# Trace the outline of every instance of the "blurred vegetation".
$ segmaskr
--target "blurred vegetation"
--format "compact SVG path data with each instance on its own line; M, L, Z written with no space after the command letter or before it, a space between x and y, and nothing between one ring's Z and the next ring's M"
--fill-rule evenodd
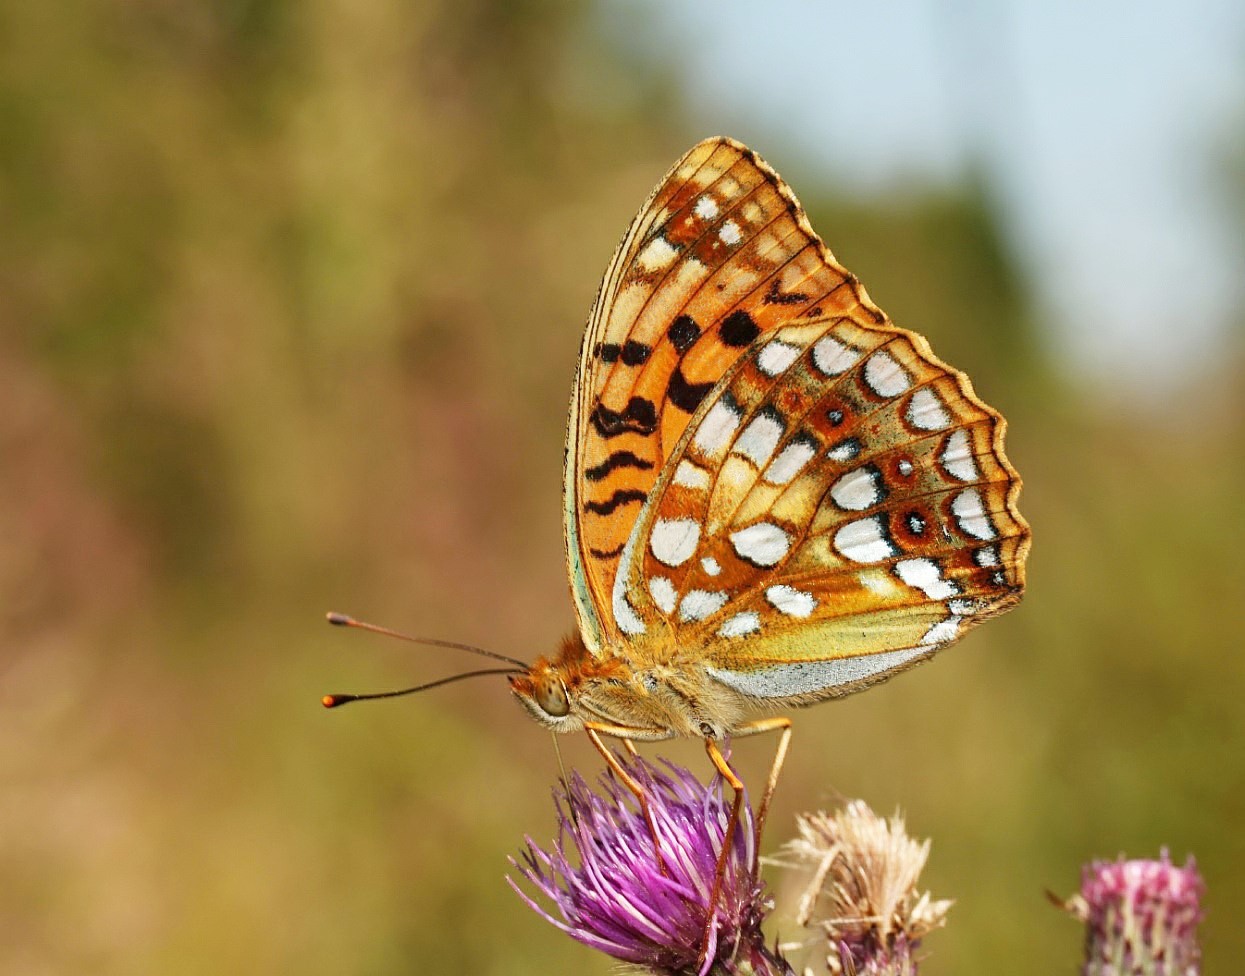
M330 608L527 657L549 649L572 622L562 564L559 500L563 418L582 321L614 242L654 179L704 131L682 115L676 90L608 45L587 7L550 0L433 2L72 0L65 4L9 3L0 17L0 681L0 971L30 973L608 972L610 965L537 921L504 886L505 855L552 830L553 749L494 682L328 716L316 704L322 691L392 687L459 666L450 656L327 631L319 615ZM1079 953L1076 928L1044 903L1042 888L1071 891L1088 856L1195 852L1208 880L1207 971L1230 969L1245 908L1244 656L1241 652L1243 388L1240 351L1198 382L1125 407L1072 383L1040 330L1029 276L1011 251L986 179L862 200L838 194L826 184L797 183L817 227L898 323L920 330L1006 414L1036 541L1026 604L929 666L869 694L801 714L769 841L777 845L796 811L858 794L882 811L902 804L915 833L934 837L930 887L958 900L948 930L930 939L928 973L1070 971ZM769 762L765 744L741 743L737 756L752 777ZM567 762L598 768L583 742L562 743ZM782 147L757 146L782 168ZM670 752L701 762L694 744Z

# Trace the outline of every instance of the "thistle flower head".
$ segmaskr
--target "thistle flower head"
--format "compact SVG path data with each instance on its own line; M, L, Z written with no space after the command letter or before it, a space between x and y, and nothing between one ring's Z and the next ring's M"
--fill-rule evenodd
M728 852L721 889L714 905L710 905L717 864L731 808L719 777L706 787L687 770L668 763L663 769L638 758L624 764L626 769L644 787L660 849L661 863L655 855L653 833L628 789L611 775L603 775L595 793L577 773L554 793L559 819L559 836L549 851L528 840L526 850L511 864L553 907L545 908L508 877L511 887L542 917L579 941L623 961L640 964L660 973L789 971L765 950L760 925L770 905L758 876L751 808L745 803ZM699 957L711 911L715 935L702 962Z
M932 900L928 892L918 892L917 884L929 852L929 841L919 843L907 835L901 816L881 819L862 801L854 800L834 814L819 812L798 817L799 836L784 847L789 859L813 871L799 904L798 921L803 925L817 924L831 943L827 964L832 974L855 973L894 976L916 973L916 962L912 954L926 934L944 924L951 901Z
M1165 849L1157 860L1142 859L1092 862L1083 869L1081 891L1065 902L1065 908L1087 925L1084 976L1196 976L1200 971L1200 951L1195 931L1203 915L1200 903L1204 885L1191 857L1182 868L1172 864Z

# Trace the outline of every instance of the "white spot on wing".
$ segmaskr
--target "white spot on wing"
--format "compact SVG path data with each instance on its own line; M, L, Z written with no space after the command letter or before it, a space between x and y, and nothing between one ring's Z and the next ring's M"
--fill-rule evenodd
M847 559L860 563L872 563L882 561L898 554L897 548L887 538L881 515L867 518L851 522L843 526L835 533L833 544L836 550Z
M720 636L729 638L734 637L742 637L760 630L760 621L759 614L754 611L745 611L734 616L725 621L717 633Z
M837 376L847 371L859 358L860 352L830 336L825 336L813 346L813 362L817 369L827 376Z
M797 439L790 443L781 451L770 465L765 475L765 480L771 484L782 485L789 483L815 455L816 447L808 441Z
M974 553L974 560L979 567L994 567L1000 565L1000 556L997 547L993 546L988 546L977 549Z
M739 671L710 667L705 670L717 681L746 695L765 698L779 698L812 693L861 681L893 670L931 653L933 649L927 645L874 654L828 660L785 663L755 670Z
M694 437L694 445L703 453L710 456L718 452L729 443L742 418L740 413L733 403L724 398L715 402L702 420Z
M887 351L883 349L876 352L867 359L864 366L864 379L871 390L880 397L893 398L906 391L911 384L911 378L895 358Z
M742 238L742 234L738 224L732 220L728 220L722 224L717 237L725 244L729 246L733 246L739 243Z
M772 340L761 349L757 358L757 366L762 372L771 377L777 377L797 359L801 352L800 348L778 340Z
M707 591L698 589L691 591L684 595L679 606L679 616L684 621L697 621L702 620L716 612L724 606L728 598L727 592L721 591Z
M677 596L673 583L666 577L653 576L649 581L649 590L654 602L664 613L668 614L672 612L676 604Z
M967 430L961 429L949 434L940 457L941 464L950 476L964 482L974 481L980 476L972 450L971 440Z
M699 540L700 525L696 520L684 518L672 520L657 520L653 526L650 542L650 548L653 555L657 560L670 567L677 567L687 561L694 553Z
M951 509L962 531L968 535L983 540L990 540L996 538L996 531L985 510L980 492L975 487L963 491L954 498L951 504Z
M871 571L862 571L857 574L858 581L863 588L879 596L889 597L898 589L889 578L881 574L876 570Z
M849 438L838 443L828 451L827 456L833 460L840 462L844 462L851 461L859 455L861 448L860 442L854 438Z
M940 646L950 642L956 637L961 620L959 616L952 616L931 626L921 640L921 644Z
M754 418L742 432L734 446L734 452L746 457L760 468L767 463L783 433L783 426L779 420L770 414L762 413Z
M810 594L785 584L777 584L767 588L765 594L768 601L780 612L789 616L799 618L806 618L811 615L817 604L816 599Z
M850 511L862 511L879 503L883 497L881 474L875 467L867 466L851 471L841 476L830 489L831 498L840 508Z
M615 594L613 601L613 609L616 623L622 632L629 635L639 634L645 632L645 626L624 595Z
M644 271L649 272L662 270L669 266L678 253L678 249L673 246L663 237L659 235L649 242L637 257L637 262Z
M719 575L721 571L721 567L717 560L712 557L706 557L701 560L701 567L708 576L715 576Z
M959 594L959 587L954 583L944 579L939 566L934 560L926 558L916 558L898 561L894 568L896 574L905 584L923 591L930 599L941 600Z
M943 403L936 393L928 387L922 387L915 392L910 400L907 415L909 422L916 428L929 431L940 430L950 425L951 417Z
M627 594L627 574L621 571L615 575L611 596L611 606L616 623L622 632L629 635L636 635L646 632L646 626L629 602ZM620 558L620 567L626 567L630 565L636 547L639 543L641 521L637 520L633 525Z
M708 488L710 481L709 473L693 463L685 459L680 462L675 471L672 481L677 485L697 489Z
M790 546L790 539L785 531L778 526L767 522L761 522L735 532L729 537L738 555L756 565L766 567L776 565L787 553Z
M718 215L719 209L715 200L707 194L699 198L695 206L695 211L696 215L704 220L712 220Z

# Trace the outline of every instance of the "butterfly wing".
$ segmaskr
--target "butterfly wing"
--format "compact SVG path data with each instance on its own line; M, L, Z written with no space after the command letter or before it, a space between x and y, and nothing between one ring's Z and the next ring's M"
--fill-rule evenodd
M580 355L567 434L564 489L565 536L569 571L581 633L590 651L625 635L610 608L619 563L640 511L690 420L717 382L759 337L804 315L841 315L863 323L884 321L847 271L840 267L818 239L790 190L758 156L736 141L716 137L694 146L656 187L627 232L610 263L591 313Z
M711 676L749 698L796 704L847 693L929 656L983 619L1011 607L1023 592L1029 529L1015 507L1021 481L1003 453L1004 419L975 396L966 376L937 361L920 335L843 316L824 316L796 321L756 340L701 404L633 528L611 599L615 625L638 641L655 640L706 665Z

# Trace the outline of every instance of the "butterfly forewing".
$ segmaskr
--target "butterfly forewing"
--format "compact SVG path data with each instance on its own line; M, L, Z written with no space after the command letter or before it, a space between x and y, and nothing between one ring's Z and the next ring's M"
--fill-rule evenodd
M565 492L567 549L581 630L590 649L623 632L611 607L618 565L639 513L690 420L720 379L760 337L804 316L847 315L864 325L885 320L817 238L790 190L756 154L730 139L712 139L697 145L672 169L640 211L611 262L592 312L581 353L568 437Z

